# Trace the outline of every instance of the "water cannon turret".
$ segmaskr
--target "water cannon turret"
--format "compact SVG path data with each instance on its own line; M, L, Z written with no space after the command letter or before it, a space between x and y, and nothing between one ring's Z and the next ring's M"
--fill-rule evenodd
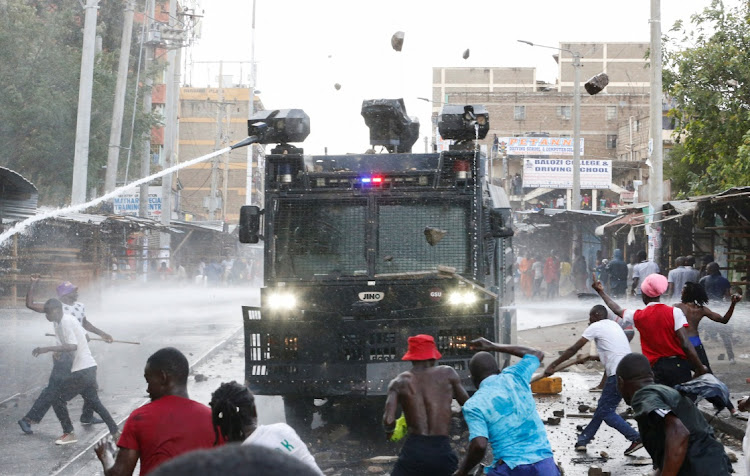
M280 109L278 110L260 111L254 114L248 121L248 135L258 137L261 144L278 144L277 148L273 149L271 153L283 153L283 151L302 153L302 149L288 144L292 142L303 142L310 133L310 118L302 109Z
M453 140L458 144L469 143L474 140L480 140L485 138L490 128L489 121L489 114L484 105L445 105L442 109L438 118L438 129L441 136L445 140Z
M404 101L400 99L383 99L363 100L361 113L370 131L370 144L374 146L379 145L383 146L391 153L411 153L411 149L419 136L419 118L407 116Z

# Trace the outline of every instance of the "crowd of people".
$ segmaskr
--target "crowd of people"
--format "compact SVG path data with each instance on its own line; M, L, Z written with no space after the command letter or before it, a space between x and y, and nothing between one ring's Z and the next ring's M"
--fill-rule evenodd
M705 263L704 270L695 269L692 257L678 258L667 278L659 273L658 266L641 254L630 272L618 249L605 267L608 282L592 277L591 289L601 297L604 305L594 305L589 312L589 324L578 340L542 370L549 377L590 341L605 368L598 405L589 424L583 428L573 447L582 453L604 422L630 441L625 456L645 447L660 474L701 475L726 475L733 471L723 447L694 404L696 393L705 397L719 409L737 413L722 382L711 376L711 368L697 330L704 317L726 329L739 298L713 261ZM57 295L42 304L34 300L37 279L33 278L26 297L26 306L45 315L53 325L58 345L34 348L32 356L53 353L53 366L48 385L18 424L24 433L34 433L32 428L52 407L64 433L54 442L62 446L76 442L66 403L79 394L84 399L81 424L106 424L112 437L97 444L95 451L107 476L131 474L140 460L141 475L226 474L247 464L281 473L323 475L310 451L295 430L286 424L258 425L258 413L252 391L237 382L224 383L216 389L208 406L190 399L187 386L189 367L187 359L176 347L161 348L146 360L144 375L151 402L133 411L121 431L97 395L96 362L88 346L88 331L111 343L112 336L93 325L88 319L76 286L66 281L57 287ZM488 475L561 475L529 384L545 357L542 350L516 345L497 344L480 337L470 344L475 352L468 369L476 391L470 397L454 367L437 364L442 357L431 335L417 335L408 338L408 352L401 358L412 366L390 381L382 421L387 439L395 432L400 412L408 431L392 475L468 475L484 458L488 448L492 450L492 463L485 469ZM521 288L539 296L543 283L548 297L558 293L564 275L576 288L586 284L577 282L576 261L566 267L552 253L546 258L520 259ZM451 448L452 401L459 403L469 432L465 455L460 459ZM622 399L632 407L637 429L626 422L615 410ZM723 316L707 308L708 301L729 299L730 307ZM495 353L507 353L521 360L500 370ZM631 353L632 328L639 330L641 353ZM645 307L632 300L623 306L618 301L634 293ZM220 265L228 280L232 268ZM743 410L750 405L744 400L737 405ZM208 262L200 274L210 274ZM616 318L610 320L607 307Z
M225 256L221 258L215 257L209 259L203 257L193 266L187 266L182 262L176 260L172 266L169 259L154 259L150 260L149 280L167 281L179 284L193 283L203 286L212 286L231 285L251 282L255 280L252 265L245 257L235 258ZM112 257L111 270L111 281L136 280L135 264L133 259L118 260Z

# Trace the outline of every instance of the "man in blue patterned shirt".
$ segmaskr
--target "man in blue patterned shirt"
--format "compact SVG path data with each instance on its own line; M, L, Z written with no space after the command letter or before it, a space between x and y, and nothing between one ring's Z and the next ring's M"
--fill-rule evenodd
M542 351L528 347L497 344L481 338L472 342L472 348L479 351L470 362L471 378L478 389L463 407L463 414L469 429L469 446L465 457L454 476L464 476L481 461L490 442L494 459L487 473L491 476L559 476L560 472L555 463L544 425L537 412L530 386L530 378L539 367L544 355ZM520 362L500 371L495 357L486 351L504 352L521 358Z

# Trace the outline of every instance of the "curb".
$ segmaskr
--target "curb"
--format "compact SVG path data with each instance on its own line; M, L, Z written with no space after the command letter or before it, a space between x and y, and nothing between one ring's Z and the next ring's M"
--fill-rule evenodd
M230 341L242 333L244 326L241 326L226 337L224 337L216 344L200 356L193 362L189 366L191 373L197 367L213 356L219 351L223 349ZM60 474L80 458L91 451L94 446L109 435L108 429L95 437L94 441L81 451L52 471L51 476L56 476ZM128 415L115 422L120 426L129 417L131 412L149 401L149 399L145 399L126 413Z
M737 419L731 416L732 420L724 419L714 416L714 412L707 411L699 408L701 413L709 424L717 431L731 436L741 442L745 435L745 427L747 423L746 421ZM739 426L733 422L742 422Z

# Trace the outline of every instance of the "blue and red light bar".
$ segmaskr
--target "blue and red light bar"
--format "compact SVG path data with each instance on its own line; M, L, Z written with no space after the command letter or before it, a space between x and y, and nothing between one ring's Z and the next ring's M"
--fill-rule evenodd
M361 177L360 180L361 183L364 184L380 185L384 182L384 178L381 176L368 176L366 177Z

